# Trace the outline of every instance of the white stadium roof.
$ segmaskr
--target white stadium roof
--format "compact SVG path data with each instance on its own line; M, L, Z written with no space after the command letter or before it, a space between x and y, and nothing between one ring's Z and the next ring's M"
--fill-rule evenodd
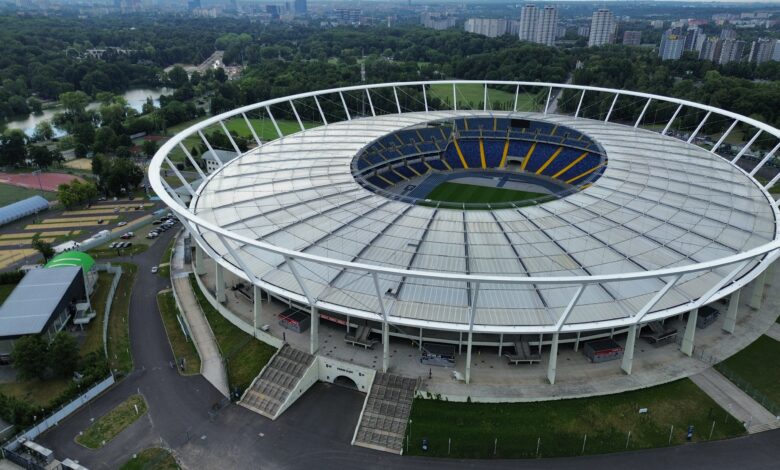
M776 239L775 209L764 192L745 172L709 151L677 139L624 125L552 114L463 111L440 111L387 115L337 122L274 140L231 161L202 185L190 207L196 217L238 235L297 252L384 268L519 277L591 276L649 271L693 265L749 251ZM428 121L485 114L533 119L563 124L585 133L603 148L610 160L602 177L586 189L564 198L534 206L491 210L438 209L391 200L367 190L354 180L350 165L356 154L369 143L391 132ZM396 320L454 329L468 323L471 305L477 296L472 282L408 277L379 272L378 279L380 298L371 274L300 259L295 262L308 291L302 289L284 256L249 245L229 242L241 260L236 260L212 231L200 230L212 250L239 269L248 268L260 282L296 297L312 297L336 310L380 315L383 310ZM502 284L481 282L473 322L486 330L499 331L518 326L536 328L555 325L580 286L548 284ZM663 288L667 279L653 278L588 285L565 323L595 328L602 322L632 317ZM684 274L652 309L667 310L702 296L734 269L734 265ZM737 278L758 264L753 259L738 273Z

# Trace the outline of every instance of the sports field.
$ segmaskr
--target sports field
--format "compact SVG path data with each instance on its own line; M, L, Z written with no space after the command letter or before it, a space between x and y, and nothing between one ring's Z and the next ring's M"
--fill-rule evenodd
M445 202L462 203L499 203L520 201L547 196L541 193L529 192L500 188L494 188L482 186L450 182L444 182L438 186L426 196L426 199Z
M481 107L484 97L484 87L480 84L461 84L456 86L459 109L475 109ZM514 93L507 92L502 90L488 88L488 100L489 104L488 109L496 109L511 110L514 105ZM536 101L536 95L529 93L524 93L522 89L519 94L517 107L518 111L539 111L539 105ZM445 84L435 84L430 86L430 95L439 99L449 105L452 103L452 86Z

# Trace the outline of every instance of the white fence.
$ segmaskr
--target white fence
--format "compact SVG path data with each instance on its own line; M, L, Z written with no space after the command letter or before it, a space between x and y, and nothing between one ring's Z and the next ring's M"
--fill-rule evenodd
M123 272L121 266L112 266L109 262L104 266L104 270L111 273L114 273L114 277L107 297L103 316L104 320L103 325L103 337L104 353L108 358L107 343L108 327L113 300L117 286Z
M57 411L28 430L16 436L7 443L4 449L11 450L15 450L20 446L19 441L21 438L33 440L50 428L57 425L61 421L107 389L116 382L112 374L108 378L97 384L80 396L62 407Z

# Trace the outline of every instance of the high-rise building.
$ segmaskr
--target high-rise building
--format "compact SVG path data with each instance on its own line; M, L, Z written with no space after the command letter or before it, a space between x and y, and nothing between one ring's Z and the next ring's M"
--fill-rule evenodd
M776 61L780 61L780 40L779 40L775 42L775 44L771 60Z
M600 9L592 15L588 47L594 47L613 43L616 27L617 26L613 15L611 11L607 9Z
M421 23L424 27L439 30L443 30L454 27L457 22L457 18L446 14L442 14L427 12L421 14Z
M537 29L536 42L550 46L554 46L557 29L557 8L553 6L545 6L539 13L537 24Z
M734 40L737 38L737 34L735 30L731 29L723 29L721 32L720 38L726 40L724 39L729 39Z
M761 63L772 60L773 54L776 47L776 40L772 39L761 38L752 42L750 51L749 60L750 62Z
M662 20L653 20L649 22L651 26L656 29L662 29L664 26L664 21Z
M680 35L675 29L669 29L663 34L659 50L659 57L663 60L679 60L684 49L685 37Z
M696 26L689 26L685 33L685 39L684 50L687 51L698 50L696 46L700 44L699 37L702 34L700 29Z
M715 36L710 36L703 42L699 57L699 59L706 60L714 62L718 61L720 57L722 46L722 40Z
M294 12L296 16L303 16L307 14L307 0L295 0L294 7Z
M641 31L625 31L623 35L623 39L622 43L625 45L634 46L639 46L641 43L641 35L642 37Z
M520 40L529 41L554 47L557 30L557 9L553 6L546 6L540 10L534 5L526 5L522 8L521 13L518 36Z
M506 34L508 31L508 21L504 19L469 18L465 24L465 31L489 37L497 37Z
M519 39L522 41L535 41L536 35L536 25L538 14L536 6L531 4L525 4L521 10L519 30Z
M718 60L718 64L727 64L731 62L737 62L742 60L745 48L745 41L730 39L726 39L722 41L722 46L720 56Z

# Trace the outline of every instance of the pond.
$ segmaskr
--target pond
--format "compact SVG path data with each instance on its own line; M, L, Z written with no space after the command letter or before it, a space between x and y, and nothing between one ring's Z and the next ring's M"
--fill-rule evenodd
M174 91L168 88L139 88L129 90L122 94L130 107L140 112L148 97L151 97L155 106L159 106L159 97L162 95L168 95ZM26 135L31 136L34 134L35 126L40 122L49 121L58 113L63 112L62 107L54 107L45 110L39 115L32 114L25 119L20 119L7 122L5 126L9 129L20 129L24 131ZM55 137L61 137L66 135L66 131L55 128ZM92 102L86 107L89 109L96 109L101 105L97 102Z

